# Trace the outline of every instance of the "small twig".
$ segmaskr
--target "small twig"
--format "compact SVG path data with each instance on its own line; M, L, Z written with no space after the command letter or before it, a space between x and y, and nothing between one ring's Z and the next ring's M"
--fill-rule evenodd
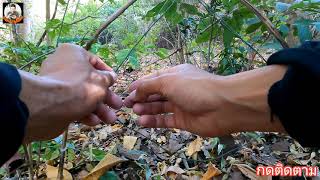
M64 132L63 137L63 139L60 152L60 158L58 170L58 175L57 179L62 180L63 180L63 174L64 164L65 156L67 149L67 145L66 147L68 135L68 129Z
M30 147L28 151L28 147L27 144L23 144L23 147L26 159L28 164L29 174L29 180L33 180L33 175L34 177L33 170L32 155L31 157L32 152L29 151L31 151Z
M59 41L61 36L62 30L64 23L65 17L69 6L70 0L68 0L65 11L64 12L63 19L62 17L61 25L58 36L56 44L56 47L58 47Z
M37 165L36 163L37 166L36 171L36 179L38 179L39 173L39 168L41 161L40 163L41 159L41 153L42 143L40 140L39 144L39 148L37 153L38 153Z
M52 50L48 51L49 52L43 54L39 56L34 58L24 65L19 68L21 70L22 70L38 60L44 57L49 54L53 53L55 50Z
M122 14L132 5L138 0L129 0L126 4L115 12L115 13L108 17L108 18L105 23L104 22L96 32L93 37L87 44L85 47L86 50L90 50L92 45L98 38L101 33L115 20Z

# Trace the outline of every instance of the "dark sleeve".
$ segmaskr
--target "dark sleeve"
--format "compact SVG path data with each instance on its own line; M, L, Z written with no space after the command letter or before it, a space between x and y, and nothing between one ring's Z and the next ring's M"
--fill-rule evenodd
M13 156L18 149L22 142L24 135L26 125L29 114L28 110L25 104L19 99L19 95L21 88L21 79L19 74L17 70L12 66L4 63L0 63L0 136L2 140L1 144L0 153L0 166Z
M320 121L320 105L319 107L320 99L320 42L314 42L310 41L305 43L299 48L284 49L272 55L268 61L268 65L277 64L281 64L288 65L288 69L282 80L274 84L269 91L268 102L273 114L277 116L290 136L294 138L304 146L311 147L320 147L319 129Z

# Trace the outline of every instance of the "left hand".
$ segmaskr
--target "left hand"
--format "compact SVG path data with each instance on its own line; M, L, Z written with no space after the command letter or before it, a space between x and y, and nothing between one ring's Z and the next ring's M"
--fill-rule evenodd
M72 122L79 121L91 126L94 126L102 122L109 123L113 123L117 118L114 111L110 108L116 109L120 109L122 105L122 101L120 97L114 94L109 88L116 81L116 76L112 69L108 66L99 58L86 51L82 48L75 45L63 44L58 47L55 53L51 55L42 63L40 71L40 76L35 76L25 72L20 71L22 79L22 91L20 95L21 100L27 105L30 115L27 126L26 141L45 140L53 138L61 134L68 126Z

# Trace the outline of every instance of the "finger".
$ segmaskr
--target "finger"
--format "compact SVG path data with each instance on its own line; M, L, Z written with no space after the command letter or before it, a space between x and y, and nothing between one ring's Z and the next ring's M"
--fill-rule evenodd
M132 91L134 92L130 93L128 97L126 97L123 103L123 105L129 108L132 108L135 103L134 99L136 95L136 91ZM147 102L165 101L167 101L167 98L157 94L153 94L155 95L152 95L147 98Z
M100 74L102 79L101 79L103 83L104 83L106 87L110 87L111 86L115 83L116 79L116 74L114 72L110 71L105 71L97 70L98 74Z
M117 118L117 117L114 111L110 109L110 108L103 104L99 104L95 112L95 113L100 119L102 121L105 123L110 124L115 122Z
M156 72L149 75L144 76L139 79L140 80L135 81L131 84L129 88L129 92L131 92L137 89L138 86L142 84L141 83L145 80L159 77L163 75L170 74L168 73L173 73L177 70L175 69L177 68L173 67L169 69L163 69L156 71Z
M166 101L166 97L160 96L162 95L154 94L156 95L152 95L148 97L147 102L164 101Z
M137 114L138 115L155 115L160 114L173 112L174 109L172 103L168 102L169 101L166 101L162 102L158 102L144 103L140 103L134 104L133 108L133 112Z
M91 126L95 126L101 123L101 120L94 114L90 114L90 115L82 119L80 122L86 125Z
M124 101L124 105L129 108L132 108L135 102L134 103L134 99L136 95L136 91L134 91L130 93L128 97L126 97Z
M104 62L103 61L103 60L99 58L99 57L95 55L91 55L90 59L89 60L90 63L95 69L100 70L113 71L113 69Z
M169 114L171 115L146 115L142 116L139 118L138 123L141 127L142 126L149 128L175 128L175 119L173 114Z
M106 98L105 103L112 108L118 110L123 106L123 102L121 98L109 89L107 90L107 94Z
M169 88L170 87L166 87L167 83L168 82L173 83L171 82L170 81L170 76L169 76L165 75L167 76L156 77L158 78L147 79L142 82L140 86L136 89L135 96L133 97L133 101L136 102L146 102L149 96L154 95L159 95L163 97L166 97L167 88ZM132 97L131 93L129 96L131 95Z

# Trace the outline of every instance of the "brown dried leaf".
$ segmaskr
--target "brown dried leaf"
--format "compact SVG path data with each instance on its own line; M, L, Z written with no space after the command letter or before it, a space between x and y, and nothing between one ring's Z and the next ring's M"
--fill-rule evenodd
M58 173L58 168L53 166L47 165L46 166L46 170L47 180L56 179L57 179ZM72 180L73 178L71 174L66 170L64 168L63 173L64 180Z
M234 164L234 166L236 166L243 174L244 175L252 180L272 180L272 176L258 176L256 175L256 171L252 168L249 166L245 164Z
M98 163L98 165L83 179L86 180L95 180L99 179L101 175L102 175L111 168L116 165L120 163L125 161L125 160L115 156L111 154L107 154L104 159Z
M123 141L123 147L127 149L127 150L131 150L133 149L135 144L137 140L137 137L133 136L124 136Z
M187 149L186 155L190 157L191 156L197 152L201 151L201 147L202 145L203 139L199 137L196 138L198 139L196 139L190 143Z
M222 172L211 163L209 163L208 166L208 168L206 172L201 179L202 180L209 180L213 178L214 177L219 176Z

